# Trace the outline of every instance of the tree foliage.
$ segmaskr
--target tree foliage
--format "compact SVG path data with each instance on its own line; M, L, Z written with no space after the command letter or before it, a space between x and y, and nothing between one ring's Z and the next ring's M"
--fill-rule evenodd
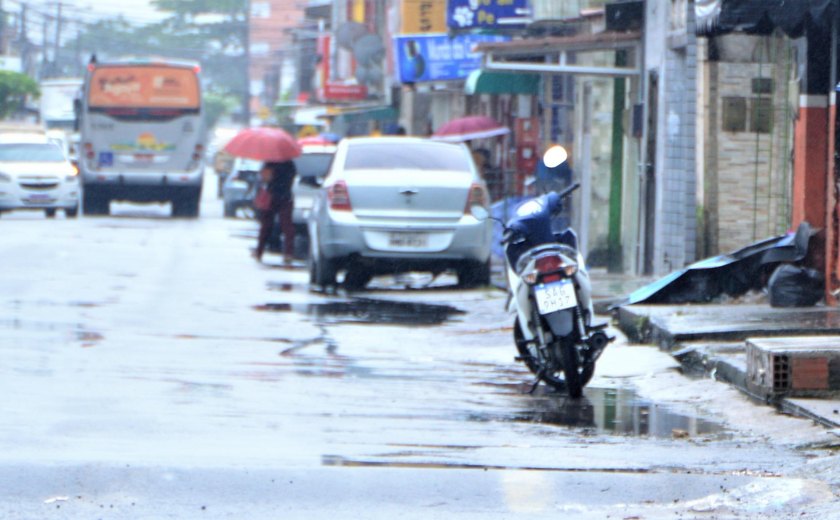
M237 100L230 95L222 94L215 92L207 92L204 96L204 101L205 127L209 129L215 126L222 116L234 110L237 106Z
M164 33L177 34L193 47L202 49L200 60L207 77L212 79L212 88L217 92L235 95L240 98L242 103L246 103L249 96L249 84L247 66L247 61L241 58L245 52L248 35L248 2L244 0L153 0L152 4L161 11L170 13L169 17L161 23Z
M40 91L37 82L25 74L9 71L0 71L0 119L5 119L22 108L27 96L31 96L36 98L40 96Z

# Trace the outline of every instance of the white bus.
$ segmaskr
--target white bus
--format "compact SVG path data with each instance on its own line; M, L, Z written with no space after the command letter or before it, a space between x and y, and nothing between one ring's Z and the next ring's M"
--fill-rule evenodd
M76 104L80 137L79 148L79 166L83 184L82 209L85 215L109 214L111 200L138 202L171 202L173 216L198 217L204 164L204 138L202 102L198 63L166 59L130 58L117 61L99 62L92 59L89 64L80 98Z

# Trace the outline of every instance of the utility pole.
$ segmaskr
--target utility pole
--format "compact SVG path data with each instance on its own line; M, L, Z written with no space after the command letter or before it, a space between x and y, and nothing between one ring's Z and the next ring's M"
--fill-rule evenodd
M0 55L6 55L7 51L5 42L6 38L6 15L3 6L3 2L4 1L0 0Z
M59 75L59 58L61 34L61 30L63 22L62 11L62 2L57 2L57 9L55 33L53 60L52 70L54 75Z
M250 125L251 78L250 75L250 42L251 4L250 0L245 1L243 52L245 75L245 91L243 95L241 108L242 112L243 122L246 127Z
M30 51L27 33L27 4L21 4L20 29L19 38L21 61L21 68L23 73L28 74L30 67L30 61L29 59Z
M41 61L40 70L38 76L39 79L43 79L49 76L48 70L49 68L49 63L47 51L48 45L48 17L44 15L42 29Z

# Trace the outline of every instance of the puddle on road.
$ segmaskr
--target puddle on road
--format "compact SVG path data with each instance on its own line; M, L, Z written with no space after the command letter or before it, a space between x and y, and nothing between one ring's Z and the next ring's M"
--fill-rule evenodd
M440 324L450 319L455 315L464 314L462 310L446 305L358 298L350 301L331 302L310 304L269 303L253 307L259 311L282 312L298 312L311 317L320 323L357 323L403 325L435 325Z
M540 423L584 429L594 433L663 438L686 438L721 433L726 431L721 424L687 413L681 413L668 406L647 401L638 397L632 389L586 387L584 391L584 398L577 400L569 399L561 394L551 395L524 396L529 400L531 410L521 410L513 412L507 420L515 422Z

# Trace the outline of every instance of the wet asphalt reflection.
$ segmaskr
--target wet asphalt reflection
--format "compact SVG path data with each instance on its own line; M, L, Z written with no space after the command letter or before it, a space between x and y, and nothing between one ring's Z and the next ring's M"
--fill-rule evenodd
M478 374L472 374L483 380L481 386L495 386L500 393L517 395L518 405L507 411L469 413L464 419L475 422L503 422L551 425L581 431L585 434L598 434L661 438L686 438L725 434L724 426L690 411L677 411L666 405L641 399L631 388L586 387L584 398L577 400L570 399L563 393L541 385L530 395L530 375L512 374L498 380L500 368L506 372L505 367L492 365L481 367L471 366L472 370L492 372L495 376L487 379ZM432 326L441 324L465 312L457 308L447 305L357 297L344 301L331 301L320 303L270 303L254 306L255 310L265 312L296 313L306 315L319 325L346 323L416 326L421 325ZM362 367L337 354L338 347L324 328L323 336L315 340L295 345L283 352L283 357L292 356L301 349L320 344L327 346L328 356L333 362L342 358L341 368L331 365L328 371L351 372L357 377L368 378L407 377L407 374L382 374L374 367ZM323 363L309 358L311 375L325 375ZM283 292L295 291L298 287L294 284L275 284L271 289ZM298 370L302 369L298 359L294 364Z
M549 393L542 389L542 395L537 395L528 400L528 410L513 410L508 420L517 422L540 423L582 429L589 433L662 438L686 438L705 435L721 434L725 432L723 425L700 417L695 413L675 410L665 405L640 399L632 389L586 387L583 398L576 400L568 398L559 393Z
M448 305L433 304L364 298L354 298L348 301L333 301L321 303L294 304L286 303L268 303L253 307L259 311L282 312L297 312L313 318L316 322L325 324L336 323L354 323L400 325L435 325L440 324L458 315L464 314L464 311Z

